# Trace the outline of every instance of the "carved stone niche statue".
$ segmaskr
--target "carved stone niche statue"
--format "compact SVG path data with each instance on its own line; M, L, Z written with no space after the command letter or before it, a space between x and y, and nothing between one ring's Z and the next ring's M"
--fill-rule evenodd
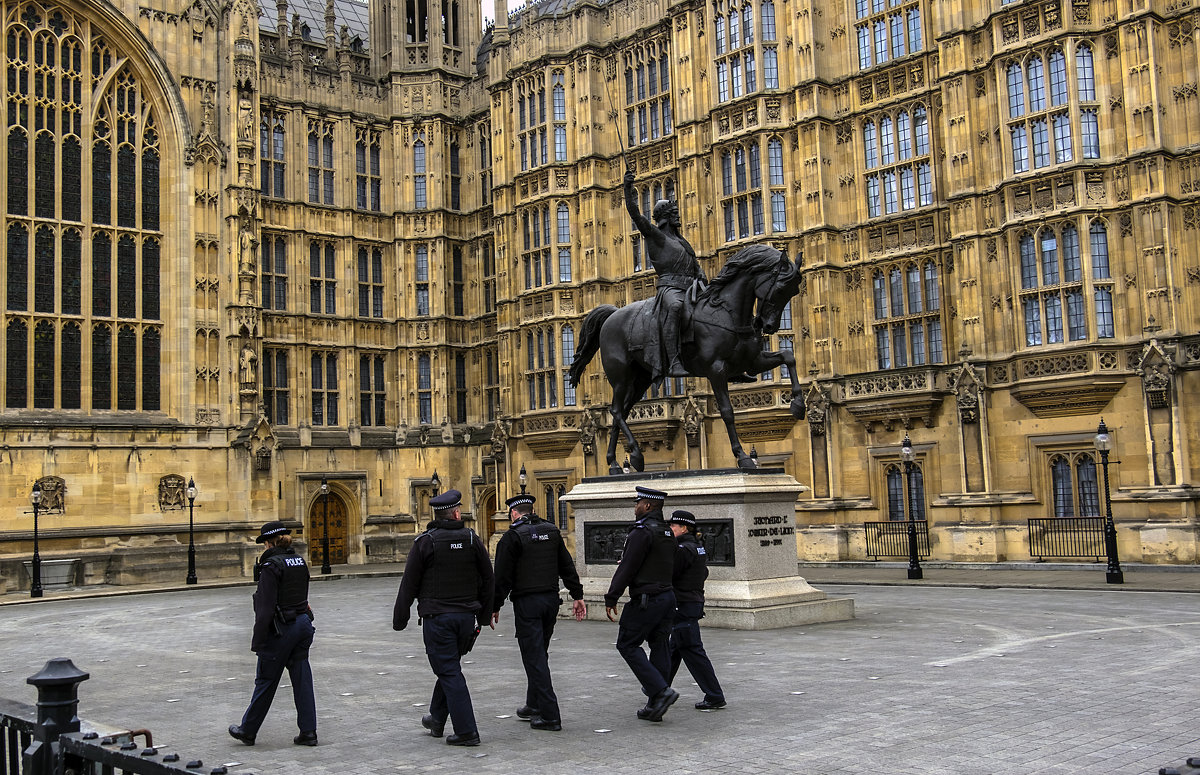
M506 456L507 441L509 437L508 428L508 420L496 420L491 439L492 453L495 458L502 459Z
M1170 390L1174 372L1173 353L1165 348L1156 340L1152 340L1144 347L1141 360L1136 371L1142 378L1143 388L1148 406L1152 409L1163 409L1169 407L1171 402Z
M980 408L980 395L982 387L982 381L979 370L965 361L959 369L950 379L950 386L956 397L956 404L963 424L973 424L979 422Z
M697 400L694 395L688 394L683 410L682 423L688 446L693 447L699 446L700 436L703 420L703 413Z
M595 439L597 428L596 422L591 411L587 409L584 409L579 431L582 448L585 455L590 455L594 453L595 447Z
M257 369L258 357L253 348L248 343L242 347L239 358L239 377L241 386L244 392L247 389L253 389L257 387Z
M161 511L184 509L185 504L186 481L182 476L175 474L170 474L162 477L159 482L158 491L158 503Z
M814 380L804 399L805 405L805 412L810 431L810 435L821 436L826 433L826 420L830 403L830 397L827 391Z

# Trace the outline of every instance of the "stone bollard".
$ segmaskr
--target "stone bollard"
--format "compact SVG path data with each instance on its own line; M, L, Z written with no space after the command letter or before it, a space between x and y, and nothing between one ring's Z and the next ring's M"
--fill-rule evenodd
M77 688L80 683L90 677L88 673L80 670L67 658L56 658L47 662L41 671L27 679L27 683L37 687L38 693L37 707L38 717L31 744L23 753L23 775L53 775L60 735L77 732L81 729L77 713L78 703Z

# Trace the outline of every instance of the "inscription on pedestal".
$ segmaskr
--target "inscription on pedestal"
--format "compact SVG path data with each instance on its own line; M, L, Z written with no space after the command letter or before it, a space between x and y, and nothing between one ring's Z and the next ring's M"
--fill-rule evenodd
M747 529L747 537L752 540L757 539L760 546L783 545L783 536L793 536L795 531L793 526L789 524L789 518L785 516L758 516L753 518L753 527Z
M591 565L617 564L620 560L626 536L633 524L633 521L584 525L585 553L585 563ZM698 520L697 525L702 545L705 549L708 566L735 566L733 520Z

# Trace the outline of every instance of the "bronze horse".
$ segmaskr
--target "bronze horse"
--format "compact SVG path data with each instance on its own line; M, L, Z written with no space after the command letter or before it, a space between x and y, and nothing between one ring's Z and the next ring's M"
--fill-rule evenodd
M744 373L757 374L786 364L792 388L791 414L802 420L804 408L792 350L764 351L762 336L776 332L786 303L799 291L800 269L778 250L766 244L747 247L732 256L718 276L698 297L685 319L686 340L680 359L691 375L708 378L740 469L752 469L756 464L740 445L728 389L730 379ZM658 347L658 331L651 298L620 308L608 304L595 308L585 319L575 357L569 371L572 384L578 385L585 369L598 351L613 393L610 409L615 429L609 436L607 459L611 475L623 472L616 462L617 429L624 433L631 466L638 471L644 470L644 456L625 419L656 378L643 355L645 347Z

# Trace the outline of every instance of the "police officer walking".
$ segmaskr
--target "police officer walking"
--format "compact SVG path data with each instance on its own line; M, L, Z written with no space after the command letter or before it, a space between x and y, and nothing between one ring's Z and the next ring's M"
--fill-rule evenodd
M293 741L296 745L317 746L315 697L309 660L309 651L314 637L313 616L308 601L309 569L304 559L292 546L290 531L279 520L263 524L256 542L266 544L267 548L260 559L257 589L253 597L255 617L251 648L259 656L252 698L240 724L227 728L231 736L247 745L254 745L257 733L264 721L285 668L289 672L297 713L297 722L300 733Z
M637 714L640 719L658 722L680 695L670 687L670 665L669 636L675 601L672 584L672 574L676 542L663 520L662 509L667 493L638 485L634 513L638 519L627 535L622 556L605 597L606 614L610 621L615 621L618 600L628 587L630 600L621 616L616 648L641 684L643 693L650 699ZM648 659L642 643L649 643L650 654Z
M435 516L427 530L417 538L408 556L393 613L393 629L398 631L406 629L414 599L418 601L417 612L422 625L424 645L431 668L437 678L427 714L421 720L431 737L442 737L447 716L453 721L454 733L445 739L452 746L478 746L480 741L470 695L461 667L461 657L470 651L482 626L490 623L494 591L494 576L487 549L483 541L462 522L460 491L450 490L429 500Z
M533 730L561 731L561 716L548 665L548 651L560 605L559 582L560 577L573 600L573 614L578 622L586 616L582 585L574 563L556 526L533 513L534 496L523 493L506 500L512 525L498 542L495 561L496 585L494 603L493 623L499 622L499 611L506 596L511 594L516 634L527 679L526 704L516 711L518 718L529 721Z
M675 558L673 577L676 606L670 640L671 665L670 678L672 683L682 661L685 665L704 694L704 698L694 706L700 710L715 710L726 706L725 698L711 662L706 653L701 639L699 621L704 615L704 583L708 575L705 548L699 543L695 515L684 510L674 510L668 526L678 542Z

